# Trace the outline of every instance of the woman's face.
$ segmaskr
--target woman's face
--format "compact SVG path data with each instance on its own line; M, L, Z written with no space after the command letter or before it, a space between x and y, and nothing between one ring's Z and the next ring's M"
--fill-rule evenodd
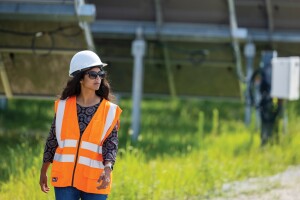
M85 89L89 90L93 90L95 91L99 89L100 87L101 82L104 77L105 74L103 70L102 72L97 66L86 71L84 75L82 80L80 81L81 85L81 89L85 90Z

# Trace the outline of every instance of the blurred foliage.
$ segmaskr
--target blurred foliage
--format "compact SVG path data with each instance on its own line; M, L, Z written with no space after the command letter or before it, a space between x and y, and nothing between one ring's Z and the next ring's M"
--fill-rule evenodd
M53 121L51 121L54 115L54 101L42 100L34 100L26 99L22 100L18 99L14 99L8 101L6 109L2 109L0 113L0 126L3 132L7 130L10 131L26 132L31 131L43 131L47 130L50 126L48 125Z
M298 151L300 143L299 102L290 102L287 106L289 121L287 132L283 134L283 119L280 120L279 137L279 142L260 148L259 131L255 129L254 117L249 127L245 127L243 123L243 104L239 102L201 101L195 99L174 101L153 99L146 99L142 102L141 133L137 142L131 142L130 138L131 104L131 99L121 99L119 103L123 110L119 135L120 141L118 157L114 170L114 178L113 189L109 199L113 200L128 199L202 199L220 195L222 186L225 183L252 177L269 175L282 171L290 165L296 165L300 163L300 152ZM54 199L53 187L48 195L41 192L39 186L39 170L41 166L44 145L53 117L53 101L14 100L9 102L8 109L0 113L1 124L0 145L0 199Z

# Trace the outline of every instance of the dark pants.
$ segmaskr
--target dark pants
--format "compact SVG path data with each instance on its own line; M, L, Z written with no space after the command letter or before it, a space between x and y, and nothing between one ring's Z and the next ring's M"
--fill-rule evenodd
M78 199L85 200L106 200L108 195L102 194L96 194L88 193L81 191L76 188L72 187L55 187L55 192L56 200L80 200Z
M261 127L261 144L262 146L266 144L272 137L273 127L273 125L275 124L271 123L262 122Z

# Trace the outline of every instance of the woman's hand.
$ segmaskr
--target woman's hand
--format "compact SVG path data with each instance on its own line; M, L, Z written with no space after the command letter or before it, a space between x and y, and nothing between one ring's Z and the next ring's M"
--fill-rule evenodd
M48 193L50 189L48 186L48 183L47 182L48 178L46 174L46 173L41 172L40 177L40 186L42 191L46 193Z
M44 163L43 164L41 170L40 177L40 181L39 183L42 191L46 193L48 193L50 189L48 186L47 180L48 182L47 171L50 164L50 162L46 162Z
M110 178L111 170L112 169L108 168L105 167L97 182L101 185L96 188L99 189L106 189L107 187L110 183L111 179Z

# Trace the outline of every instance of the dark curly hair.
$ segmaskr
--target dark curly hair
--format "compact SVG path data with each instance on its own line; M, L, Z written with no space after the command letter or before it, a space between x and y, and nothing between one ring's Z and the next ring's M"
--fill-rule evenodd
M83 78L86 71L90 69L89 67L89 69L79 72L74 75L74 77L69 80L68 81L66 86L62 92L60 98L62 100L64 100L72 96L78 96L81 92L81 87L80 82ZM112 94L109 82L106 77L102 79L99 89L95 91L96 95L110 101L114 101L115 99L114 95Z

